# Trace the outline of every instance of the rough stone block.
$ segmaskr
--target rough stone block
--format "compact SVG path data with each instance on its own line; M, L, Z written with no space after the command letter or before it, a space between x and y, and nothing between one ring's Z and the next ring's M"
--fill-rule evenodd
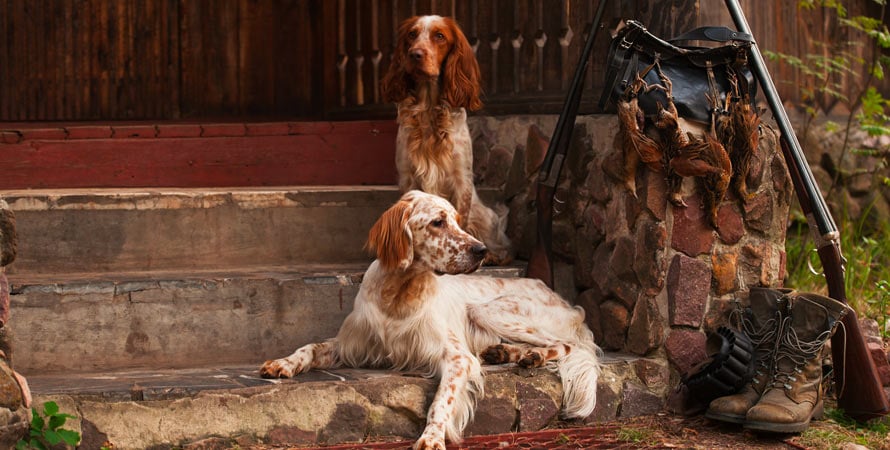
M636 383L630 382L625 382L622 391L623 395L619 417L626 418L654 414L662 410L664 404L662 398L658 395L651 392L644 387Z
M665 346L669 361L673 364L681 376L688 374L691 369L707 358L706 347L705 349L706 339L704 334L697 331L678 329L673 329L666 339Z
M741 213L735 203L723 203L718 210L718 225L719 223L718 235L720 239L724 244L733 245L739 242L745 233L744 225Z
M670 324L674 326L683 325L695 327L699 327L707 304L711 281L711 270L705 262L682 255L677 253L673 259L669 268L667 282Z
M621 280L636 284L638 281L634 271L635 255L635 243L629 236L621 236L615 240L615 246L609 258L609 265L616 276Z
M867 345L868 350L874 362L880 376L882 385L886 386L890 386L890 364L887 359L887 354L884 352L883 345L873 342L868 342Z
M598 386L597 391L597 402L593 413L584 421L587 423L596 423L612 421L617 417L621 404L620 387L613 386L612 383L605 383L601 382Z
M516 422L517 412L516 408L510 400L500 397L491 397L488 396L478 401L473 421L466 428L464 434L468 436L479 435L499 434L512 431Z
M607 300L600 305L601 317L601 325L603 332L603 340L601 345L604 350L620 350L624 348L630 318L628 310L620 302L613 300Z
M644 200L646 207L652 214L656 218L660 221L664 221L666 217L667 204L667 194L666 196L667 187L663 175L647 169L643 178L645 189L643 190Z
M737 267L738 263L738 253L727 252L725 253L716 253L712 255L711 259L713 271L713 276L716 283L715 292L718 296L730 293L736 291L738 287Z
M575 304L582 307L585 312L585 321L593 333L595 342L602 343L604 338L600 308L599 304L602 299L602 295L598 289L588 289L579 294L575 300Z
M673 225L671 246L676 250L682 252L691 257L710 252L716 240L714 230L706 223L704 211L701 206L701 200L699 195L694 195L686 199L688 206L684 207L673 206Z
M650 389L659 389L667 386L670 378L670 371L667 362L662 359L648 358L643 358L632 361L632 365L634 372L643 384Z
M667 239L667 231L663 222L655 222L648 220L639 222L636 230L635 239L635 249L633 267L645 295L654 296L660 292L664 285L665 269L665 262L663 256Z
M268 444L284 444L291 445L314 444L318 441L318 434L314 431L303 430L295 426L281 425L270 429L264 441Z
M709 333L714 332L719 327L728 324L731 311L736 308L736 299L712 298L708 310L705 316L702 328L704 332Z
M534 431L542 429L558 417L560 409L560 405L556 403L550 395L538 389L531 385L523 383L517 383L517 402L519 406L519 431Z
M763 195L758 195L748 200L745 206L745 222L749 228L764 233L768 232L773 220L774 211L771 196Z
M663 327L660 314L653 298L646 298L638 301L634 308L633 315L628 328L627 336L626 349L638 355L645 356L662 345Z

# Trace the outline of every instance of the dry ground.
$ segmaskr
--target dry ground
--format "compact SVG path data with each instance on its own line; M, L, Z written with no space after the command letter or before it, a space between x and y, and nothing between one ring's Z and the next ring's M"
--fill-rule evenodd
M815 421L807 432L800 435L759 435L746 431L740 427L724 425L706 419L702 416L688 417L661 414L620 420L592 427L569 427L536 432L469 437L460 445L449 445L448 450L469 449L708 449L853 449L890 450L890 437L867 430L856 430L842 426L831 420ZM324 447L328 450L364 449L385 450L410 448L411 441L393 441L382 438L378 441L361 444ZM257 446L251 450L286 450L309 447L285 446ZM856 447L857 442L864 447Z

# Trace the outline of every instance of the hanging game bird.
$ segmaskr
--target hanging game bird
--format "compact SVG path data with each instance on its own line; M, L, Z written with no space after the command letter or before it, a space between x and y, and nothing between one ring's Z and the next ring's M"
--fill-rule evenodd
M657 109L655 125L660 131L660 144L662 155L662 162L665 173L668 189L668 200L677 207L688 207L680 192L682 185L682 175L672 166L671 161L682 154L684 147L689 145L688 137L681 129L679 123L679 115L672 98L672 83L663 73L659 72L659 77L661 78L667 99L667 107L663 106L660 102L656 103Z
M716 136L716 117L712 113L712 122L710 128L703 138L699 138L690 133L684 133L679 124L679 116L671 95L671 81L662 75L662 81L665 87L668 100L667 108L657 103L658 112L655 124L661 131L661 140L667 178L669 201L674 205L683 207L687 206L680 192L683 177L694 177L699 178L703 200L703 208L707 211L709 224L714 228L718 229L717 216L719 204L723 199L729 184L732 172L731 162L725 149Z
M731 186L743 204L752 196L747 191L747 176L750 169L751 158L756 153L759 140L759 134L760 118L752 107L749 95L741 93L737 77L733 74L729 74L731 89L727 96L723 110L716 121L717 135L724 144L731 160L732 168Z
M616 137L615 143L623 151L625 164L624 179L624 186L636 197L636 187L635 182L637 167L640 161L646 164L651 170L658 171L662 170L662 155L658 144L651 138L644 133L644 125L645 117L638 104L638 96L640 92L647 92L659 86L648 86L638 73L633 81L627 88L617 104L617 113L619 120L619 131Z

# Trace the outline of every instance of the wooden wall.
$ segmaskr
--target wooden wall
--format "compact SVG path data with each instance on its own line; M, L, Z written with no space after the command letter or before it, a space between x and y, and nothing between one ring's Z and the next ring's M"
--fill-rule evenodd
M558 112L583 43L585 25L591 21L597 1L591 0L0 0L0 121L170 120L183 119L218 120L324 119L384 117L393 115L392 106L380 104L377 83L388 65L397 23L410 15L433 13L455 16L475 44L484 79L486 110L489 114ZM832 25L817 15L800 15L794 2L741 1L762 48L797 54L814 51L810 42L828 37ZM731 24L721 0L628 0L609 2L609 25L621 17L639 19L656 33L667 37L702 24ZM589 113L601 88L607 39L602 34L587 85L585 110ZM773 64L772 71L786 98L796 98L800 81L796 72ZM573 39L560 41L568 27ZM850 0L855 4L866 4L868 0Z

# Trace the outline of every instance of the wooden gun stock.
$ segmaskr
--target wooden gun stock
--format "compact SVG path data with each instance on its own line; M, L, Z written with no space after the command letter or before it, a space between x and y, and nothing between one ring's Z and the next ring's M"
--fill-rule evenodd
M596 36L598 32L607 1L600 0L595 16L562 110L549 143L547 152L539 173L536 196L536 243L530 255L527 270L527 277L540 279L549 287L553 288L552 241L552 225L554 196L573 129L583 90L583 85Z
M840 239L839 233L816 183L799 142L796 136L757 46L753 44L750 48L749 59L752 70L759 81L764 94L780 130L780 143L800 205L810 225L828 288L829 296L841 302L847 302L845 290L843 260L839 243ZM858 420L866 420L882 416L890 412L890 405L881 385L875 365L867 349L855 312L851 311L842 318L843 328L832 336L832 348L835 380L838 391L838 405L851 417ZM751 34L750 28L737 0L724 0L738 31Z

